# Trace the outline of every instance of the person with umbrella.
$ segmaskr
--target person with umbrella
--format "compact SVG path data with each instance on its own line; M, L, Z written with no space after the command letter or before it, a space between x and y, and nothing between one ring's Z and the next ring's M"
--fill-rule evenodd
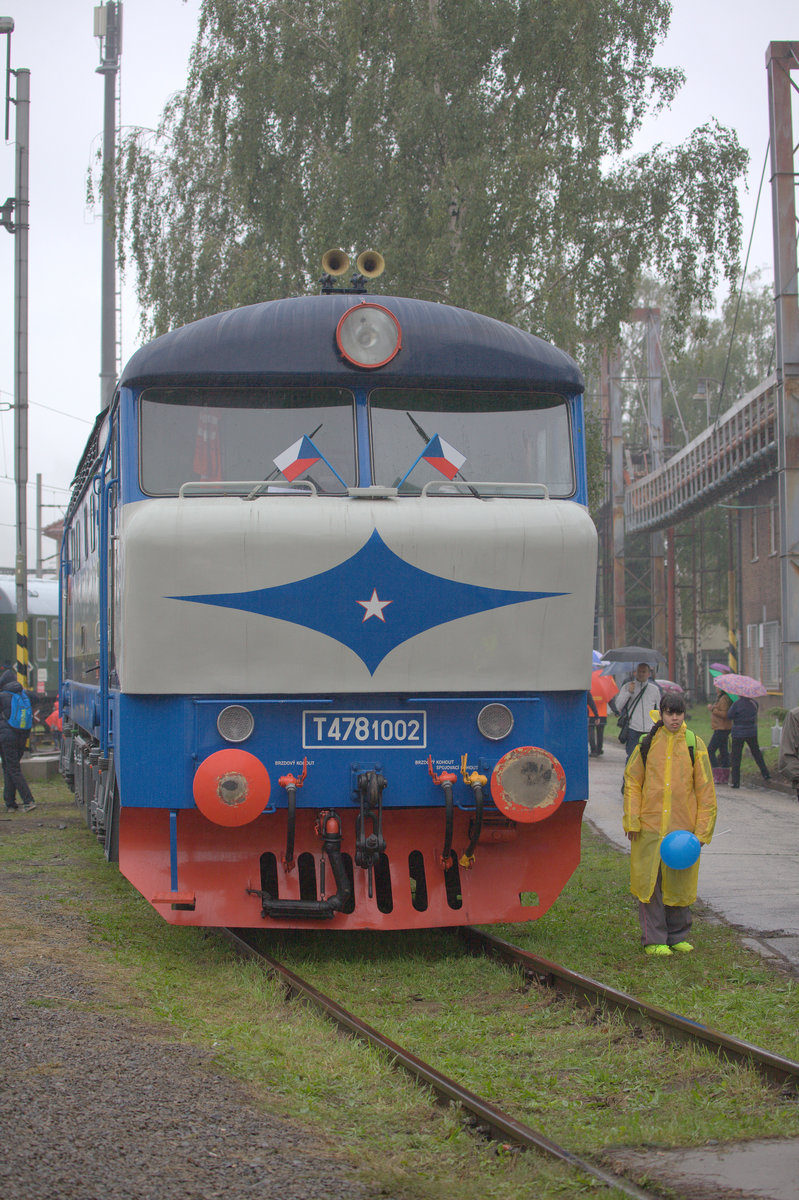
M652 728L654 722L650 713L652 709L657 709L661 698L660 690L650 677L651 673L649 662L641 660L637 665L634 678L621 689L620 698L616 700L616 708L622 722L623 730L626 734L624 743L628 762L641 736Z
M690 907L697 897L699 857L689 864L669 865L664 839L677 832L694 835L698 842L697 851L711 840L716 820L716 794L705 743L684 725L685 707L684 695L666 691L660 703L660 719L636 747L625 768L623 828L630 842L630 888L639 901L639 919L643 948L647 955L665 956L694 949L687 938L692 922Z
M770 780L770 775L758 743L757 728L758 708L754 698L767 694L765 687L757 680L749 676L729 673L714 678L714 685L718 690L737 697L728 710L727 715L731 725L730 787L740 788L740 769L744 745L748 745L751 754L764 780Z
M710 713L712 735L707 748L715 779L719 782L726 783L729 777L730 758L729 753L729 740L732 723L728 716L732 701L727 693L720 691L717 695L714 703L707 705Z

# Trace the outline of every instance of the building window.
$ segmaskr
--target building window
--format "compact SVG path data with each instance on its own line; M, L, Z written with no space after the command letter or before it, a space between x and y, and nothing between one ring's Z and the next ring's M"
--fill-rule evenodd
M776 690L781 687L781 629L779 621L768 621L758 624L749 624L746 628L746 642L747 646L746 665L747 673L759 678L765 687Z
M781 682L781 636L780 623L776 621L764 622L762 627L763 635L762 665L761 682L768 688L779 689Z

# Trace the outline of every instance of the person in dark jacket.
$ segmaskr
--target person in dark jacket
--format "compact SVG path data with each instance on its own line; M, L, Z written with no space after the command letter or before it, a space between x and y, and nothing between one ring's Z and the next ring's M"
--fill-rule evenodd
M765 781L771 778L758 744L757 728L758 710L756 702L744 697L739 697L729 708L727 715L732 724L731 739L730 786L737 789L740 785L740 768L744 744L748 745L753 758Z
M12 695L24 691L13 668L7 668L0 675L0 751L2 755L4 784L4 798L6 810L10 812L17 811L19 807L16 801L17 792L22 802L26 813L36 807L30 788L22 772L20 760L25 749L29 735L28 731L16 729L9 724L12 706Z
M728 769L730 765L729 750L729 738L732 725L728 715L732 702L729 696L723 692L719 692L715 702L707 707L710 712L712 736L707 746L708 756L713 770L722 769ZM725 778L717 781L726 782Z
M789 778L796 792L796 798L799 802L799 707L795 707L787 713L783 723L778 763L778 769Z

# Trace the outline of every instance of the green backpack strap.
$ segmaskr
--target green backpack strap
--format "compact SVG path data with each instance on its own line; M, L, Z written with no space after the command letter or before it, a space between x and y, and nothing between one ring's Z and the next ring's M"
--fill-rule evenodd
M689 729L686 729L685 737L691 760L692 766L695 761L696 737L695 732Z

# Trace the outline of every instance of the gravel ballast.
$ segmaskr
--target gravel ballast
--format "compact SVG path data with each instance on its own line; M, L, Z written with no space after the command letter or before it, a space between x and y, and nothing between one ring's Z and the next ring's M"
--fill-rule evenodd
M223 1196L228 1200L302 1200L323 1195L326 1200L355 1200L376 1194L312 1132L269 1113L269 1101L216 1071L210 1053L177 1039L172 1027L139 1021L130 1015L132 996L123 997L127 984L97 952L87 923L71 906L53 902L54 879L25 857L26 833L49 818L42 803L33 813L0 816L0 840L19 845L20 855L0 864L0 1123L3 1147L0 1157L0 1197L7 1200L205 1200Z

